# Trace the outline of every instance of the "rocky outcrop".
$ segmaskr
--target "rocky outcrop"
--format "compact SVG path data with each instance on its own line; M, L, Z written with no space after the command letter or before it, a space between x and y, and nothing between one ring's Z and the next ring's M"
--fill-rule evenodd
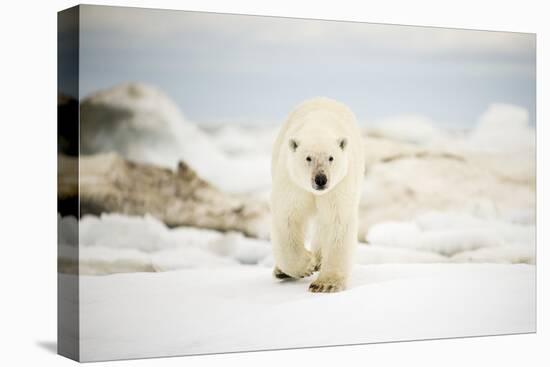
M72 200L80 192L80 215L117 212L129 215L142 215L149 214L157 218L169 226L189 226L226 231L239 231L249 236L264 238L268 236L269 224L269 211L267 203L241 196L224 193L202 179L185 162L180 162L175 171L148 164L133 162L122 158L116 153L82 156L79 162L80 175L79 180L69 179L73 175L64 175L63 168L70 169L76 164L76 158L60 155L59 160L58 193L60 200Z
M525 155L471 151L456 148L450 144L446 147L425 147L386 139L367 136L365 140L366 160L366 174L360 208L360 219L359 238L364 240L370 228L380 222L411 220L423 213L431 211L454 211L471 213L483 217L501 217L534 216L536 197L536 173L534 155Z

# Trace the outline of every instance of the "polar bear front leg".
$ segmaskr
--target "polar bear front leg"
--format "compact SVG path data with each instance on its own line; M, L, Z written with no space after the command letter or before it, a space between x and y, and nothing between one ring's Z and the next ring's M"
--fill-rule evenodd
M306 225L309 219L313 207L313 203L292 201L282 202L272 203L273 210L272 215L272 234L271 238L275 263L275 267L273 273L276 278L281 279L290 277L295 278L302 278L310 275L314 272L315 266L314 256L304 247Z
M322 239L322 257L320 271L317 279L310 285L309 290L312 292L338 292L346 289L353 262L353 255L357 241L357 215L347 215L333 208L332 211L326 211L320 210L318 223L316 237ZM353 212L354 208L346 208L345 210Z
M301 278L309 276L315 271L315 263L314 258L310 252L304 247L304 241L305 223L300 223L295 221L291 221L286 223L273 223L272 236L273 252L276 265L273 272L275 277L281 279L290 277L295 278Z
M312 239L311 245L311 249L315 264L315 271L318 271L320 269L322 260L322 251L324 240L325 240L323 236L326 234L319 227L317 219L315 222L315 230L314 235Z

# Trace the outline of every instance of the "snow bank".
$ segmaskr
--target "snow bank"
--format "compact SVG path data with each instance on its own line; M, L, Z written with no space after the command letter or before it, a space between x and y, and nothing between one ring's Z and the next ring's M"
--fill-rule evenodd
M393 264L397 263L401 264L414 263L444 263L449 261L449 258L441 254L434 252L415 249L401 248L380 245L366 244L361 243L356 250L355 259L355 263L363 265L378 264Z
M117 214L105 214L100 217L84 216L80 222L80 243L79 254L81 274L93 275L132 272L158 272L201 267L212 268L223 266L258 265L271 268L274 264L269 241L244 237L241 233L221 233L216 231L185 227L170 229L153 217L133 217ZM359 244L356 255L356 264L402 263L421 263L448 262L448 258L437 253L370 245ZM71 223L70 227L59 224L67 230L60 232L61 246L60 258L69 264L70 256L75 253L70 248L78 243L75 233L77 224L76 219L72 217L59 218L59 223ZM70 241L63 240L68 236L72 236Z
M529 246L524 246L506 245L497 247L483 248L477 250L460 252L451 257L451 261L456 262L488 263L518 263L535 264L536 258L536 248L534 244Z
M213 268L229 266L256 265L270 267L274 266L270 241L248 238L237 232L222 233L217 231L185 227L170 229L153 217L133 217L116 214L98 216L84 216L80 222L80 232L78 237L76 219L72 217L58 217L60 245L59 259L69 269L73 269L75 260L71 258L80 236L79 258L81 274L107 274L129 272L157 272L196 268ZM490 218L475 217L464 213L433 213L421 214L415 221L385 222L373 226L366 239L368 244L360 243L356 250L355 263L362 264L476 262L513 263L535 263L535 223L524 224L507 222Z
M85 247L96 246L102 246L114 248L130 248L150 253L161 250L176 248L184 244L188 247L196 247L211 243L223 236L220 232L212 230L184 227L172 230L168 228L155 217L147 215L142 217L119 214L104 214L99 217L88 215L83 217L80 222L80 244Z
M266 156L270 157L273 144L277 135L279 127L278 125L267 127L246 127L233 124L229 124L210 130L210 137L215 145L225 153L231 156L242 156L247 155Z
M480 117L478 123L472 130L458 134L445 131L429 118L416 115L393 116L376 122L375 126L367 129L366 160L369 164L363 204L372 214L362 230L364 235L370 225L381 220L402 219L394 212L407 203L411 192L415 195L414 202L400 214L407 218L414 218L419 207L433 209L455 208L461 203L477 203L482 200L493 202L497 209L532 206L534 201L535 171L535 130L530 126L528 112L520 107L503 104L493 104ZM130 159L172 167L182 158L209 182L227 192L252 194L267 199L270 188L270 151L279 126L249 128L233 124L205 131L186 119L170 99L156 88L138 83L129 83L99 92L84 99L82 103L81 120L82 135L81 148L84 154L115 151ZM395 209L388 202L399 202ZM456 192L448 192L447 187L454 187ZM434 194L425 196L422 191Z
M117 214L58 219L60 266L75 269L74 246L79 245L80 274L112 274L101 277L83 275L80 279L81 353L83 360L121 359L165 355L175 355L480 335L531 332L535 329L535 266L535 226L535 133L525 109L496 103L485 112L472 130L456 135L440 129L429 119L419 116L401 116L382 121L365 136L367 169L360 210L360 238L369 242L358 246L351 290L336 294L311 294L306 291L311 279L278 283L270 276L273 260L269 241L247 238L240 234L185 227L171 229L151 216L133 217ZM228 126L206 132L184 119L175 105L160 91L146 85L131 83L98 93L82 101L82 153L116 151L131 159L172 167L182 158L208 181L226 191L266 196L270 188L270 149L278 127L256 129ZM60 274L61 282L72 276Z
M509 220L510 212L526 213L525 220L534 220L536 176L535 143L535 130L529 123L527 111L517 106L494 104L482 115L474 128L462 134L451 134L439 131L435 126L430 128L431 121L424 119L408 119L389 121L387 128L374 129L376 137L372 136L372 130L368 130L365 139L367 170L361 203L360 233L363 239L374 224L397 221L412 221L427 211L467 212L473 215L491 215L502 220ZM477 240L481 235L472 234Z
M368 167L360 207L360 231L362 239L375 224L390 221L403 221L412 220L428 211L465 212L475 215L492 215L503 220L513 211L530 212L536 205L534 173L518 176L509 170L507 172L492 170L478 161L463 157L459 159L440 155L420 155L422 156L398 157L391 161L375 163ZM501 165L515 162L499 160ZM522 169L518 169L517 174L521 174Z
M535 263L536 231L534 223L526 225L506 222L501 220L476 217L465 213L441 213L433 212L417 217L414 221L385 222L372 226L366 238L367 242L380 246L384 246L433 252L450 257L456 261L499 262L517 263L515 262Z
M526 110L517 106L493 103L481 116L473 129L458 134L443 130L429 118L413 115L391 117L380 121L366 131L365 142L367 169L360 207L360 240L369 240L370 246L359 248L358 261L363 264L397 262L495 261L535 263L534 244L536 168L535 163L535 133ZM85 99L82 104L83 152L115 150L133 159L173 166L178 159L183 159L196 169L199 175L225 191L252 194L267 200L270 187L270 151L278 126L250 128L234 125L203 131L185 119L170 99L157 89L142 84L130 83L100 92ZM270 264L269 243L245 238L238 234L224 234L187 228L170 230L151 218L138 219L114 217L84 218L80 231L82 246L102 248L103 254L116 247L138 269L166 270L190 267L205 263L216 265L241 264ZM96 258L106 260L99 250L90 250L80 253L93 264ZM69 232L61 242L75 243ZM425 214L434 211L440 214L428 218Z
M183 160L196 170L199 175L214 185L228 192L246 192L265 191L270 184L270 154L256 155L252 154L233 157L218 147L206 133L184 118L174 103L162 92L154 87L139 83L128 83L106 90L100 91L84 99L81 105L81 153L86 154L114 151L129 159L175 168L179 160ZM239 146L243 141L234 133L231 138L238 138L232 146Z
M534 332L536 325L535 300L535 267L530 265L429 264L425 265L382 265L358 266L354 269L353 284L349 291L333 294L313 294L306 291L310 280L278 282L272 278L270 270L260 267L228 267L212 269L197 268L163 273L141 273L112 275L104 277L82 276L80 280L80 313L81 357L85 361L226 352L424 339ZM60 275L62 283L71 275Z
M128 248L114 248L99 246L89 247L81 246L78 253L79 257L79 273L89 275L99 275L115 273L134 272L151 272L155 270L149 255L141 251Z
M126 272L153 272L202 267L210 268L224 266L252 265L259 263L272 254L269 242L264 240L247 238L236 232L223 233L211 230L186 227L170 229L152 216L134 217L117 214L104 214L99 217L85 216L80 220L79 233L77 231L77 223L74 217L58 217L60 246L59 257L62 263L73 265L71 257L75 252L71 250L71 246L77 246L80 237L79 257L81 274L106 274Z
M438 127L436 122L427 117L419 115L401 115L393 116L374 121L366 130L368 135L403 143L410 143L421 146L447 150L484 152L485 153L533 153L536 141L535 128L529 125L529 115L527 110L519 106L501 103L493 103L482 113L473 129L467 131L450 133Z
M471 133L466 143L465 147L473 150L500 153L504 152L513 153L531 153L535 150L536 138L534 127L529 126L529 115L526 109L517 106L505 104L492 104L480 117L477 125Z
M430 119L424 116L418 115L399 115L378 120L374 122L374 126L367 130L370 136L382 137L390 140L408 143L426 145L440 140L444 138L444 134L441 130L437 129L434 122Z

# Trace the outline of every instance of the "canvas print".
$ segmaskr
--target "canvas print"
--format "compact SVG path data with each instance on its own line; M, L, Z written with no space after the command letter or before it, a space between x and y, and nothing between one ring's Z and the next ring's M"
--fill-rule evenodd
M536 139L535 90L536 38L534 34L135 8L81 5L58 14L58 348L61 355L85 361L252 351L536 332Z

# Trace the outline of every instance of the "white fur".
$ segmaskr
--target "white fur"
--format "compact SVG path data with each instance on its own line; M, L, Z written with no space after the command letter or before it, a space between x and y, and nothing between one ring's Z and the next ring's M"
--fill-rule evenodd
M272 239L275 263L275 275L285 274L294 278L300 278L310 275L320 266L319 276L310 286L310 291L323 292L339 291L346 287L352 265L352 259L357 240L358 209L364 169L364 156L361 136L354 114L344 105L328 98L316 98L302 103L291 113L280 131L273 148L272 157ZM311 253L304 246L306 228L313 219L315 226ZM315 190L315 175L320 173L326 174L328 181L324 190Z

